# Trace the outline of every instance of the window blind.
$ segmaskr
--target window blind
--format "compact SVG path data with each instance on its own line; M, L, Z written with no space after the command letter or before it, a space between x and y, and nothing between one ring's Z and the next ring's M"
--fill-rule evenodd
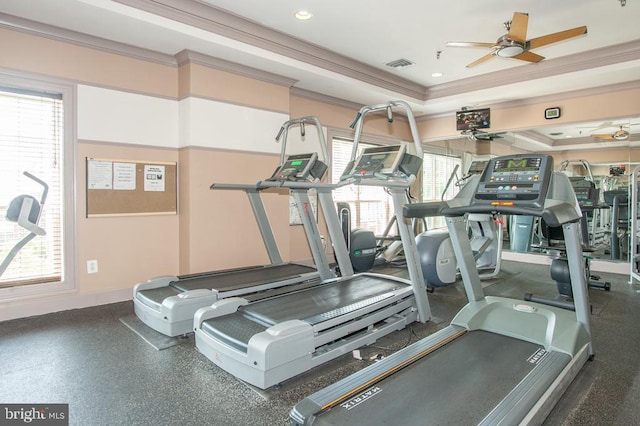
M459 179L462 175L462 158L436 154L424 153L423 174L422 197L424 201L438 201L442 199L448 200L454 197L460 189L454 184L457 179L453 180L443 197L443 192L449 179L457 165L459 166L457 174ZM443 217L435 217L433 218L427 218L427 229L435 229L447 227Z
M47 198L42 210L39 226L46 230L46 235L36 237L23 247L0 278L0 287L60 281L63 273L62 226L62 192L63 104L61 95L27 90L17 90L0 87L0 215L0 262L2 262L16 243L29 233L15 223L5 220L6 210L12 199L18 195L27 194L40 201L42 193L42 186L25 176L23 172L28 172L47 183L49 187Z
M338 189L334 191L334 202L348 202L351 208L352 228L363 228L373 231L375 235L382 235L393 214L391 197L381 187L373 187L349 185ZM332 182L338 182L350 159L353 145L353 141L335 138L332 141ZM359 149L376 146L376 145L359 142Z

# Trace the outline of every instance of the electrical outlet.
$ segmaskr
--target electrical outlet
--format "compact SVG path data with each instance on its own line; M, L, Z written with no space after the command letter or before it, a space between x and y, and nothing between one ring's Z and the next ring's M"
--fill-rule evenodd
M98 261L96 260L91 260L87 261L87 273L89 274L93 274L98 272Z

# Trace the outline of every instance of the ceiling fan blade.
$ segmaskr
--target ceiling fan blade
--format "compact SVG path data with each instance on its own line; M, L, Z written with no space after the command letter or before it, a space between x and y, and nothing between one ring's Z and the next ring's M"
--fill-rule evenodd
M613 135L611 134L591 134L591 137L607 140L611 140L613 139Z
M587 32L587 27L585 26L575 28L550 34L532 39L528 41L529 49L533 49L541 47L550 44L565 40L571 38L586 34Z
M495 43L473 42L457 42L453 41L455 42L447 42L446 45L448 47L462 47L483 48L491 48L495 47Z
M490 59L495 56L495 50L490 53L480 58L473 62L470 63L465 67L470 68L476 66Z
M578 126L578 128L587 128L593 130L591 131L596 131L602 129L611 127L615 127L615 126L612 121L604 121L606 122L602 122L599 126Z
M511 58L513 59L517 59L535 63L541 61L545 58L543 56L535 54L535 53L529 51L525 51Z
M508 38L518 41L522 42L526 42L526 38L528 23L528 14L526 13L515 12L512 20L508 34Z

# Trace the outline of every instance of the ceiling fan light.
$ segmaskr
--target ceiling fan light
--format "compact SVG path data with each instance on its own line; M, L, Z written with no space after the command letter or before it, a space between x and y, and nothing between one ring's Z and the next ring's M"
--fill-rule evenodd
M628 133L622 130L618 131L617 131L613 134L613 138L616 140L623 140L627 139L628 135Z
M524 52L524 48L522 46L516 45L511 45L513 46L509 46L501 47L496 53L498 56L503 57L510 58L518 55Z

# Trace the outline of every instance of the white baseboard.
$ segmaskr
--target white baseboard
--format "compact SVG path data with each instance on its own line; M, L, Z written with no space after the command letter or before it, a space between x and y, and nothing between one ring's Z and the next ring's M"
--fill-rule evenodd
M591 272L601 272L625 275L630 274L630 266L629 262L619 261L607 261L592 259L590 265ZM538 254L504 251L502 254L502 259L512 261L523 262L533 264L543 264L550 265L552 259L548 256Z
M522 262L533 264L550 265L551 263L551 258L547 256L536 254L516 252L507 251L503 251L502 255L502 259L504 260Z
M113 290L96 293L68 294L52 297L48 297L40 299L26 299L0 304L0 321L4 321L46 314L74 309L77 309L125 301L132 299L132 288L125 288L123 289Z

